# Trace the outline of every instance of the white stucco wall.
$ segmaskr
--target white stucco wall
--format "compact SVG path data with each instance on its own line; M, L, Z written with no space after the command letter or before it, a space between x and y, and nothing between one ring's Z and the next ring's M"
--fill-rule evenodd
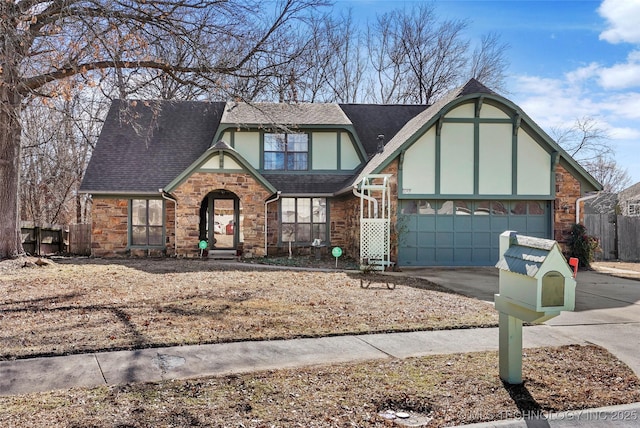
M513 126L510 124L492 124L482 123L479 127L479 183L478 190L480 194L493 195L510 195L512 192L512 132Z
M402 173L402 192L406 194L431 194L435 193L435 168L436 164L435 143L435 128L432 127L410 147L406 151L404 158Z
M517 193L520 195L546 195L550 193L551 177L551 155L546 151L523 129L519 129L518 134L517 166L518 170L517 185Z
M338 145L336 132L313 132L311 137L312 155L312 169L317 170L333 170L337 169L338 159L338 154L337 147Z
M440 181L440 190L442 194L473 194L474 190L474 129L473 124L461 123L446 123L442 125L441 140L441 158Z
M234 137L234 149L246 160L250 163L250 165L257 169L260 167L260 132L251 132L245 131L243 132L235 132Z

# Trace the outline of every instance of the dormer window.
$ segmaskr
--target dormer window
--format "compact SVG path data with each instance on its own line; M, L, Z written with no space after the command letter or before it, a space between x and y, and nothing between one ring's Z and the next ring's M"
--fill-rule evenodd
M291 171L308 170L308 134L264 133L264 170L286 170Z

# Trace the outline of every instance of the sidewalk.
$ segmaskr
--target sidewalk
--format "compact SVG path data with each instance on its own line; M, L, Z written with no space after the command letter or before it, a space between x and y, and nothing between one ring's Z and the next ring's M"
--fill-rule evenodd
M6 361L0 362L0 396L78 387L93 387L105 385L222 375L291 367L390 358L404 358L424 355L498 350L498 328L486 328L419 332L327 337L312 339L301 339L171 347ZM466 426L479 428L498 427L509 428L542 427L637 427L640 419L640 402L629 405L534 416L478 424ZM551 326L539 325L524 328L524 348L586 343L569 334L566 328L561 331Z
M498 350L498 328L485 328L367 335L325 337L314 339L302 339L248 342L156 348L7 361L0 361L0 395L8 395L80 387L93 387L101 385L220 375L309 365L391 358L405 358L413 356L493 350ZM524 328L524 347L553 346L578 343L584 343L545 325Z

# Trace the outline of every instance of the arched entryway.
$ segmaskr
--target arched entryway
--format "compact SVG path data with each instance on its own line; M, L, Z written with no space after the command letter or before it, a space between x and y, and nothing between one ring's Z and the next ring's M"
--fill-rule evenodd
M242 224L242 217L239 197L232 192L225 190L216 190L207 194L201 202L200 211L199 239L208 241L208 245L209 255L216 251L237 251L242 241L242 229L237 226Z

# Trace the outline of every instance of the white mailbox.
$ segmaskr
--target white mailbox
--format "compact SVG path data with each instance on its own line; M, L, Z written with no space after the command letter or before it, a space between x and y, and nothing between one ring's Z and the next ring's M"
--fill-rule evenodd
M501 379L511 384L522 384L522 322L543 322L560 314L561 311L570 311L574 309L576 282L574 278L574 272L569 266L556 241L520 235L512 231L506 231L500 235L499 245L501 257L496 266L499 270L499 294L495 294L495 307L499 312L499 367Z
M499 270L499 292L496 296L496 309L529 322L542 321L557 315L562 311L570 311L574 309L576 281L573 276L573 271L568 264L556 241L552 240L519 235L515 232L507 231L500 235L500 251L501 257L496 266Z

